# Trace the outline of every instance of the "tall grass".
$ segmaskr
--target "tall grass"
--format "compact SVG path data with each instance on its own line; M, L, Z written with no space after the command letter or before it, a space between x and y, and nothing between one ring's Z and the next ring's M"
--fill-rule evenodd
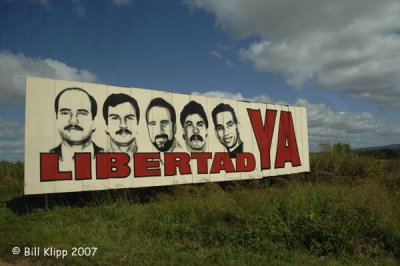
M328 145L321 145L321 152L316 154L310 154L310 163L311 171L310 173L313 180L318 181L322 180L322 181L346 183L350 183L356 180L366 178L376 178L385 174L384 167L380 161L371 156L359 154L352 151L350 145L338 143L332 146Z
M399 167L398 161L383 161L353 153L346 144L337 144L311 156L311 182L304 181L302 175L286 177L287 181L278 186L264 180L242 182L212 183L200 185L185 185L164 188L130 189L127 202L123 191L73 193L51 196L50 211L43 210L43 197L30 197L28 202L22 197L22 165L3 162L0 166L1 205L0 216L0 262L35 264L132 265L193 265L217 264L230 265L291 265L295 264L318 265L322 263L332 265L354 264L363 265L395 265L400 262L400 186ZM99 249L94 257L68 257L62 261L47 257L28 257L10 255L13 246L26 247L38 246L70 249L74 246L95 246ZM3 170L3 166L9 167L7 171Z

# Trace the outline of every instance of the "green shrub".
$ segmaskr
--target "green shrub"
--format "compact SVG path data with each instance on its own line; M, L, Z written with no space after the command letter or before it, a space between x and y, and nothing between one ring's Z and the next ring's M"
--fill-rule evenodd
M340 182L351 182L363 178L375 178L384 174L384 167L378 160L370 156L363 155L353 152L349 144L336 143L332 146L325 144L321 146L321 152L319 153L310 154L310 175L312 180L317 181Z
M5 199L19 195L22 195L23 191L23 184L24 170L23 163L19 162L14 163L5 161L0 161L0 199Z

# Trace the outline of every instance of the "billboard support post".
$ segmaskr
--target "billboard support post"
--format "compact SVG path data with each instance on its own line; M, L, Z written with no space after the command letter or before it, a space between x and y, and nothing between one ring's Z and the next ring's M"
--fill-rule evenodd
M49 207L48 209L48 194L45 194L44 197L44 202L45 206L44 206L46 211L48 211Z

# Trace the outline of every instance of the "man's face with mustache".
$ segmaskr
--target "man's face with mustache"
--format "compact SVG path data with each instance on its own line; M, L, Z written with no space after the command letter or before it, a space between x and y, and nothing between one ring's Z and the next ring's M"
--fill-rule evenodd
M118 146L127 146L131 144L135 140L138 130L138 124L137 115L135 110L131 103L127 102L116 105L115 107L109 106L108 109L108 116L107 120L108 124L108 128L106 132L110 137L113 142Z
M57 113L56 118L56 122L57 128L61 135L62 139L68 142L73 145L78 145L87 142L90 138L93 131L93 122L91 110L91 103L88 96L84 92L76 90L67 91L62 94L59 100L59 104Z
M174 140L175 126L172 122L170 113L168 109L163 107L158 106L154 106L149 110L148 115L148 128L150 139L153 144L159 151L163 152L169 150L173 144Z
M198 114L191 114L186 117L186 118L184 122L184 137L187 147L189 151L204 151L206 147L207 130L205 122L202 117Z

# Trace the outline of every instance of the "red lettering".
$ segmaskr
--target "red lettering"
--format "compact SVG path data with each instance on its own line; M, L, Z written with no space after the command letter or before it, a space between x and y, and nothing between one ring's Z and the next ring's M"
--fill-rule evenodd
M54 153L41 153L40 156L40 175L41 181L47 181L68 180L72 180L72 172L70 171L60 172L59 169L59 162L58 155Z
M270 162L270 151L275 122L276 116L276 110L266 110L265 119L265 123L263 126L260 110L247 109L248 113L252 126L258 146L260 153L261 169L271 169Z
M275 165L275 168L282 168L285 166L285 162L291 162L292 166L300 166L301 164L298 150L294 128L291 112L281 111L279 129L277 149Z
M96 179L119 178L124 178L130 175L131 170L128 165L130 158L128 154L124 153L100 153L96 155Z
M135 153L134 156L134 163L135 177L142 177L159 176L161 175L160 164L160 154L158 153Z
M190 161L190 157L188 153L164 153L165 165L165 171L164 175L167 176L176 175L177 173L177 168L179 168L180 175L184 175L191 174Z
M212 164L210 173L220 173L221 170L225 170L226 173L233 172L235 172L234 166L229 155L229 153L215 153L213 162Z
M255 162L255 158L253 154L251 153L237 153L236 158L236 171L239 172L250 172L254 170L256 165Z
M197 160L197 173L200 174L207 174L208 172L208 160L212 158L212 153L208 152L209 153L191 153L191 158Z
M75 180L79 180L90 179L92 178L91 173L91 157L92 157L91 153L75 153Z

